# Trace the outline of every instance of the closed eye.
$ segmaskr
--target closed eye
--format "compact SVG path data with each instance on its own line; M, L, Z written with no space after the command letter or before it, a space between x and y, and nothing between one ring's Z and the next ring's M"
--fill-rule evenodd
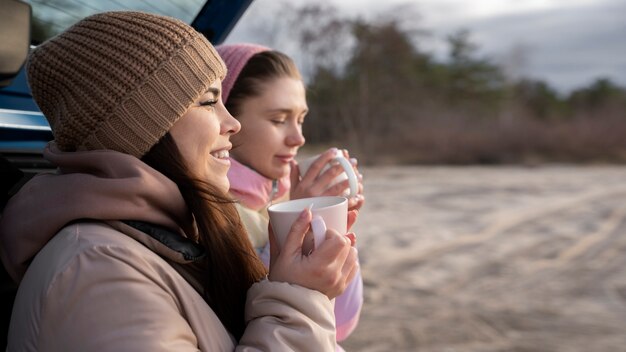
M212 107L218 103L219 101L220 94L220 90L217 88L213 87L209 87L208 89L201 99L200 98L199 106L208 107Z
M217 104L218 100L216 98L215 100L211 100L203 101L198 104L201 106L207 106L211 107Z

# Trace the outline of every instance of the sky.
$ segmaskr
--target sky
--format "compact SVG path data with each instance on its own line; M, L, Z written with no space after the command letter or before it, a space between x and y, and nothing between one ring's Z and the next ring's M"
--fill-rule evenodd
M416 14L412 20L419 27L430 34L419 41L419 48L442 60L447 57L446 37L462 29L469 30L473 42L479 46L477 55L490 58L496 62L505 63L506 70L513 76L522 76L545 81L559 92L565 95L575 89L587 86L599 78L607 78L626 88L626 0L385 0L325 0L329 4L336 6L342 13L350 17L375 18L378 14L412 6ZM267 45L252 25L256 17L266 17L276 8L277 0L255 0L225 42L260 42ZM293 0L292 4L320 3L324 0ZM289 47L279 48L291 55Z

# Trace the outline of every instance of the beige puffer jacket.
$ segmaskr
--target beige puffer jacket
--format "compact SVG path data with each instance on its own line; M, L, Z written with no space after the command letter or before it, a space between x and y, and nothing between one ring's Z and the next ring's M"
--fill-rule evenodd
M245 318L248 325L240 341L235 341L197 291L199 285L185 274L185 266L193 259L124 222L109 219L134 219L164 227L185 237L180 225L188 215L176 185L134 157L111 151L62 153L52 145L44 153L47 159L60 166L62 174L36 176L7 205L0 223L1 257L8 271L20 284L9 331L9 351L291 351L332 351L336 348L333 308L327 297L318 292L294 285L263 280L248 290Z

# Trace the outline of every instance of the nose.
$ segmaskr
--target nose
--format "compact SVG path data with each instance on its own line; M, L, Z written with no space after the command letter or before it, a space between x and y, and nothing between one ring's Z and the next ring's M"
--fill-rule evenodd
M236 119L224 108L223 110L224 112L224 119L222 120L221 127L221 134L227 134L232 135L237 133L241 130L241 126L240 122Z
M297 124L296 124L290 128L289 132L286 137L285 142L287 146L292 147L300 147L305 144L305 139L302 133L301 125Z

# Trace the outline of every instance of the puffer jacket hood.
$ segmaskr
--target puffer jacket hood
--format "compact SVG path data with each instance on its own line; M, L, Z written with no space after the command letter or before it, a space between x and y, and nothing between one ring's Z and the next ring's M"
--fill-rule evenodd
M32 259L58 231L71 222L83 219L89 219L106 221L123 219L143 221L162 226L194 240L197 239L197 231L180 192L176 184L160 173L133 156L109 150L61 152L52 141L44 150L44 157L58 167L57 173L38 175L25 184L17 194L7 203L0 224L0 257L8 272L15 281L20 281Z

